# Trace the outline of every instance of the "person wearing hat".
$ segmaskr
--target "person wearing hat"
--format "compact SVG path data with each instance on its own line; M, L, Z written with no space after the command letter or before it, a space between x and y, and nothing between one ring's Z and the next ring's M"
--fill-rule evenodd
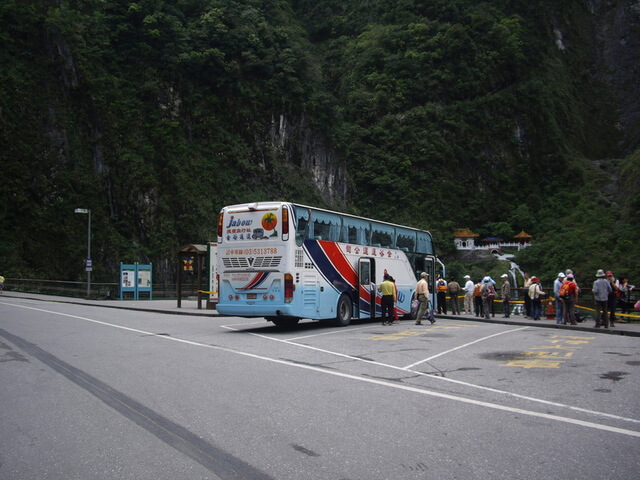
M523 275L524 281L523 290L524 302L525 314L525 318L531 318L531 299L529 295L529 289L531 285L531 278L529 274L525 272Z
M573 277L573 281L579 289L579 287L576 276L572 270L570 269L566 269L565 273L567 277L570 275L574 276Z
M568 274L565 281L563 283L560 292L560 297L562 298L564 305L564 324L578 325L577 324L575 313L575 306L577 302L579 288L575 282L573 274Z
M606 276L603 269L599 269L596 274L597 279L594 281L592 289L595 305L596 314L595 327L596 328L603 326L607 329L609 324L607 313L608 295L613 290L610 282L605 278Z
M610 282L612 289L608 296L608 302L609 322L611 327L615 327L616 315L615 317L618 302L618 298L621 294L619 281L615 277L612 271L606 271L606 279Z
M560 290L565 280L566 276L564 272L559 272L554 284L555 307L556 309L556 324L564 324L564 305L563 300L560 294Z
M429 276L426 272L422 272L420 281L417 283L416 292L416 298L420 303L416 316L416 325L421 325L423 316L427 313L429 306L429 294L430 296L427 280ZM430 322L435 324L435 319Z
M531 299L531 315L534 321L540 320L542 312L542 297L544 293L539 283L541 281L534 275L531 279L531 284L528 292Z
M485 318L489 320L492 309L492 304L494 300L495 296L495 289L492 280L489 276L484 276L482 283L482 308Z
M473 281L471 279L470 275L464 275L465 282L464 289L465 294L464 299L464 308L465 314L471 315L472 311L473 300L474 294L474 290L475 286Z
M511 288L507 273L501 276L503 282L501 288L501 294L503 306L503 318L510 318L510 303L509 305Z
M482 289L483 285L483 281L481 278L474 286L474 311L476 317L480 316L480 317L484 316L483 309Z

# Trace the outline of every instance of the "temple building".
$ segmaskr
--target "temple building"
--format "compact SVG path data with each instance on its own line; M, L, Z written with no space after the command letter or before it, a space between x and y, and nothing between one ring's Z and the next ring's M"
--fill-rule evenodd
M518 251L531 245L532 236L523 230L509 241L496 237L488 237L477 241L478 234L474 233L468 228L458 230L453 234L454 238L454 243L457 250L487 250L493 253L500 253L505 247L518 249Z

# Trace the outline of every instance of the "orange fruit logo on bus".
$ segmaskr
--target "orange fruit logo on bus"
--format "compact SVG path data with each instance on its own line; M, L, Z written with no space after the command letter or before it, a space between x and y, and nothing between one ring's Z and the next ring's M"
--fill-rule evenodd
M268 231L272 230L276 227L277 223L277 218L275 214L270 212L271 213L266 213L263 217L261 223L263 228Z

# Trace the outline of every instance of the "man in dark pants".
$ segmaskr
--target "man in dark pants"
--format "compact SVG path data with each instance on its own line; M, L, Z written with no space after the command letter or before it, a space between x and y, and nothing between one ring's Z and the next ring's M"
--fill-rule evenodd
M437 313L446 315L447 311L446 299L447 287L447 283L445 279L439 276L436 283L437 301Z
M606 280L604 270L599 269L596 275L597 279L594 283L592 289L595 305L596 314L595 327L598 328L602 326L608 329L609 321L607 314L608 295L613 290L610 282Z
M388 274L384 274L383 281L380 285L379 289L380 289L382 295L381 304L383 325L391 325L394 319L393 314L394 306L396 299L396 295L395 284L390 281L390 277Z
M504 273L501 277L503 281L501 288L501 292L503 307L503 317L508 318L510 317L510 292L511 288L510 283L508 280L508 275Z
M611 283L612 291L608 295L608 303L609 323L611 327L615 327L618 297L620 294L619 281L616 279L611 271L607 271L606 276L607 280Z
M454 280L449 282L447 286L447 291L450 297L451 301L451 310L453 315L459 315L460 313L458 301L458 295L461 289L460 284Z

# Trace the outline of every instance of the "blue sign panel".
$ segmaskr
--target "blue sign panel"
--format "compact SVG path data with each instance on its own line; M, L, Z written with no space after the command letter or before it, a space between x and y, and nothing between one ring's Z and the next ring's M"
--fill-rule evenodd
M124 292L132 292L134 296L134 300L139 300L139 292L148 292L150 301L152 298L152 264L142 265L137 263L131 264L121 264L120 273L120 298L122 301Z

